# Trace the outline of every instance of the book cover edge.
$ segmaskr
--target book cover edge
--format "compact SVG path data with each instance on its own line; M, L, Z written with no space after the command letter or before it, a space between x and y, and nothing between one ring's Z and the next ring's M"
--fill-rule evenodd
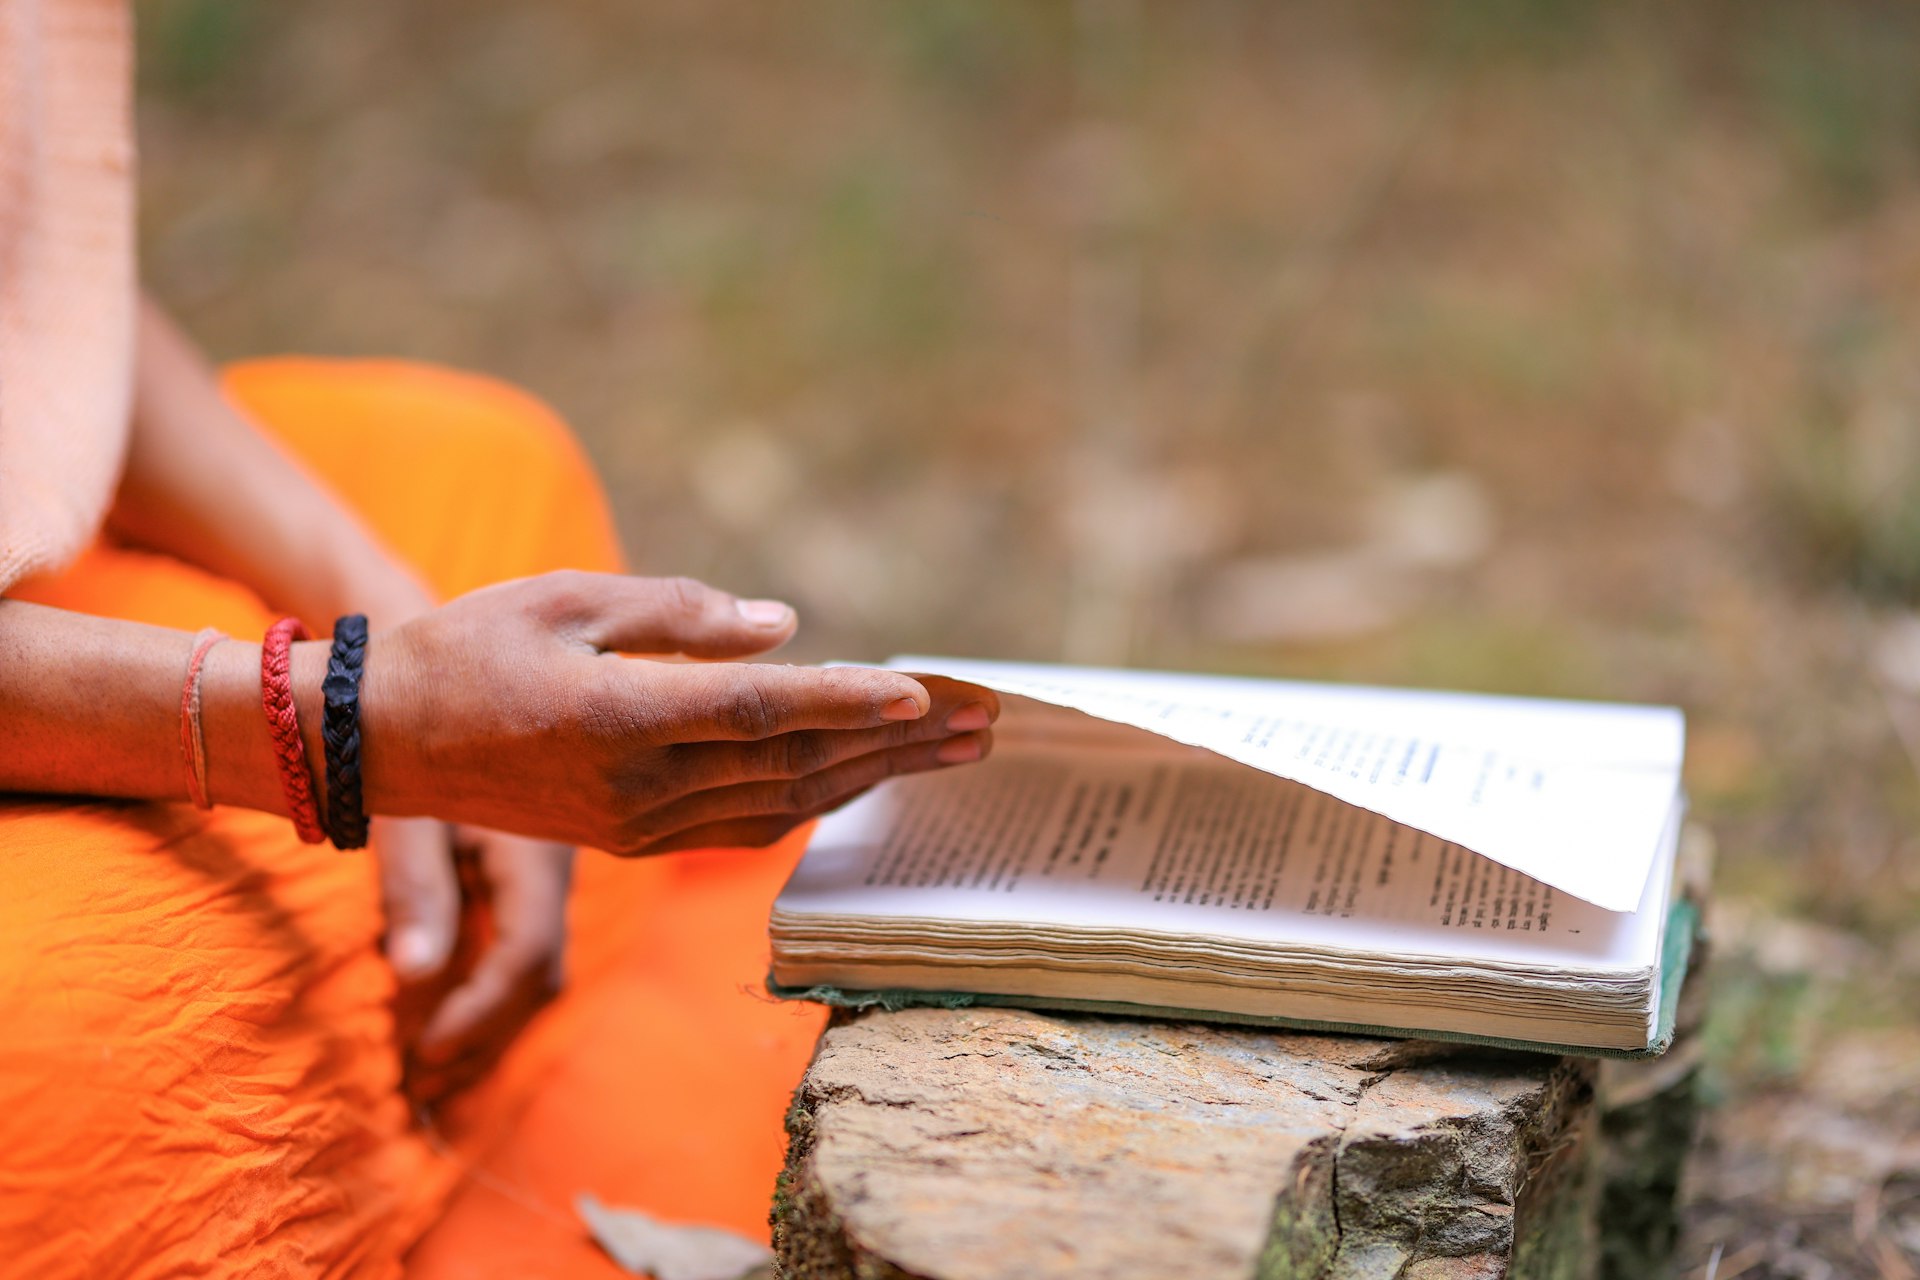
M1670 909L1662 947L1660 997L1653 1038L1645 1048L1625 1050L1521 1040L1459 1032L1434 1031L1135 1004L1125 1002L907 989L849 990L831 986L791 987L778 984L769 973L765 989L775 998L811 1002L849 1010L931 1007L952 1009L978 1006L1025 1008L1043 1011L1087 1013L1166 1020L1192 1021L1400 1039L1421 1039L1564 1056L1640 1059L1659 1057L1672 1045L1680 994L1694 949L1699 923L1699 910L1691 900L1679 898Z

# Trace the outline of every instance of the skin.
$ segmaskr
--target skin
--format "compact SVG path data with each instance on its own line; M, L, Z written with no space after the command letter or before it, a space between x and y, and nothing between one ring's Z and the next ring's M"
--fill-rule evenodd
M987 753L998 705L991 692L945 680L863 669L820 670L744 662L788 641L798 625L793 609L774 601L744 601L691 580L564 573L500 584L438 606L416 577L337 499L224 399L205 360L154 305L141 311L131 449L109 525L118 536L236 580L322 635L340 613L366 612L372 625L361 694L366 797L388 922L386 949L400 982L399 1017L413 1095L429 1103L477 1078L559 987L573 849L582 843L629 857L707 846L763 845L891 776L964 764ZM0 599L0 790L185 800L177 705L190 634ZM260 701L259 645L235 640L214 647L203 666L202 697L210 792L219 803L286 812ZM325 641L294 645L292 683L309 759L318 761Z

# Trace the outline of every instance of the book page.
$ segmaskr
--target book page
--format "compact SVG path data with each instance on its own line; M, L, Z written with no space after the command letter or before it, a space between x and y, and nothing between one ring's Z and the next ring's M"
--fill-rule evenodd
M1655 965L1665 910L1665 876L1650 878L1642 912L1607 911L1448 842L1393 822L1297 783L1267 777L1196 750L1053 750L1013 746L968 769L898 780L823 820L775 911L784 912L1061 926L1237 939L1269 945L1599 971L1638 971Z
M901 657L888 664L902 670L942 674L1148 731L1305 785L1492 859L1513 870L1608 910L1631 912L1640 901L1679 791L1685 721L1675 708L1636 706L918 657Z

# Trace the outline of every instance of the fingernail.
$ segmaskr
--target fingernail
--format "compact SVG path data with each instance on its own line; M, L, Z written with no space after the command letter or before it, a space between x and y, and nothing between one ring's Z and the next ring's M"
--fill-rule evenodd
M404 929L397 932L390 941L389 958L391 965L400 977L408 979L424 976L437 967L439 949L427 931L420 929Z
M981 759L982 749L979 739L970 736L950 739L940 745L935 754L937 760L942 764L953 765L973 762Z
M756 599L736 601L737 609L745 619L757 626L770 627L783 625L792 617L792 609L786 604L777 600Z
M952 732L957 733L974 731L987 728L991 722L988 711L984 704L974 703L963 707L956 711L947 719L945 727Z
M900 721L917 719L924 713L915 699L903 697L887 705L881 712L882 719L889 721Z

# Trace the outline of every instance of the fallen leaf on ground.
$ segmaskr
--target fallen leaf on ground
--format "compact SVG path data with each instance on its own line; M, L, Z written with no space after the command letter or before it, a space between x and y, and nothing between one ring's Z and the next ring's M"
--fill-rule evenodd
M639 1210L606 1207L588 1193L576 1198L576 1209L598 1243L621 1268L635 1275L649 1275L658 1280L743 1280L767 1269L773 1256L764 1245L736 1233L713 1227L662 1222Z

